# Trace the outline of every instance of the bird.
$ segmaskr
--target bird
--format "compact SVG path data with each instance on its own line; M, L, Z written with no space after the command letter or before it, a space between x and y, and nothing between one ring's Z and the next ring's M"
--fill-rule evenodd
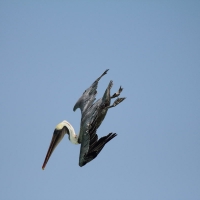
M107 135L102 137L98 140L97 130L106 116L108 110L116 106L123 101L126 97L120 98L118 96L119 96L123 89L121 85L118 91L111 96L110 91L113 85L113 81L111 80L108 85L104 93L103 97L99 99L95 102L96 98L98 82L108 72L108 68L100 77L95 80L89 88L85 90L74 106L73 111L79 108L81 111L81 115L80 130L78 136L75 132L73 126L69 122L65 120L58 124L55 128L50 145L45 158L42 168L44 170L47 163L53 152L62 139L67 133L70 142L77 145L80 144L79 165L81 167L85 165L97 157L106 144L107 143L117 136L117 134L112 132ZM112 105L110 105L111 99L118 97L118 98L114 101Z

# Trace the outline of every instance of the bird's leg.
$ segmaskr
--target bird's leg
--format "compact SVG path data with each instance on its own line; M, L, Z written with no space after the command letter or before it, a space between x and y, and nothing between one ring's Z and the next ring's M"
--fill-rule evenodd
M125 98L117 98L111 106L105 107L108 109L114 107L123 101Z
M120 87L119 90L110 97L110 98L114 98L119 96L123 89L120 85Z

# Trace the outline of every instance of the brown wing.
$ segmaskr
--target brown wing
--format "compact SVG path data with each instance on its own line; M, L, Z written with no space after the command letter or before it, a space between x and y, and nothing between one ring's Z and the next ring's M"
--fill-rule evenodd
M85 111L94 103L96 94L98 92L96 91L98 84L98 82L101 78L103 76L106 74L107 74L108 68L99 78L95 80L93 84L86 90L85 91L79 99L75 105L73 109L74 112L77 108L80 108L81 110L82 116L84 112Z
M83 166L92 160L97 157L97 156L101 151L105 145L107 143L115 137L118 135L115 133L110 133L106 136L103 137L98 140L98 135L96 134L97 130L97 124L98 112L100 111L96 111L96 113L92 116L94 116L92 120L88 123L86 127L83 131L82 141L81 145L79 161L79 166L81 167Z

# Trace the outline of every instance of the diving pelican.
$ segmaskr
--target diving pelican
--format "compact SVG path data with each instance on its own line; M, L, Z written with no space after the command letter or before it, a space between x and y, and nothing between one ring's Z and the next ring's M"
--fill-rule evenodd
M43 164L42 169L44 169L52 153L56 147L63 138L66 133L70 141L74 144L81 144L80 150L79 163L80 168L83 166L95 158L96 158L105 145L107 143L118 135L115 133L110 133L106 136L102 137L98 140L98 137L96 133L98 129L105 117L107 112L110 108L114 107L123 101L126 98L117 98L112 105L110 105L111 99L119 96L123 89L121 86L117 92L110 96L110 91L114 81L110 81L106 90L102 98L101 98L94 103L97 91L96 90L98 85L98 81L106 74L108 70L106 70L99 78L95 80L91 86L87 89L85 91L74 106L73 111L80 107L82 118L81 116L80 130L79 135L76 135L74 129L70 123L65 120L58 124L55 129L52 138L50 145Z

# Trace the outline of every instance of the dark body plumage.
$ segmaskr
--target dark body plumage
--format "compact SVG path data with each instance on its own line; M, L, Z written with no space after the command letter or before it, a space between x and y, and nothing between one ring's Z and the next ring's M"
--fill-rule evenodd
M110 107L111 98L114 98L119 96L122 90L121 86L118 92L110 96L110 91L113 84L111 80L102 98L98 100L94 103L96 94L97 92L96 90L98 85L98 81L106 74L108 70L107 70L96 80L95 80L93 84L84 92L75 105L73 109L74 111L78 108L80 108L82 116L81 120L79 137L78 142L81 144L79 162L79 166L84 166L84 165L92 160L98 155L105 145L108 142L112 139L118 134L114 133L110 133L106 136L103 137L98 140L98 137L96 133L99 127L104 119L109 108L111 108L117 105L125 99L126 98L120 98L116 99L114 103Z

